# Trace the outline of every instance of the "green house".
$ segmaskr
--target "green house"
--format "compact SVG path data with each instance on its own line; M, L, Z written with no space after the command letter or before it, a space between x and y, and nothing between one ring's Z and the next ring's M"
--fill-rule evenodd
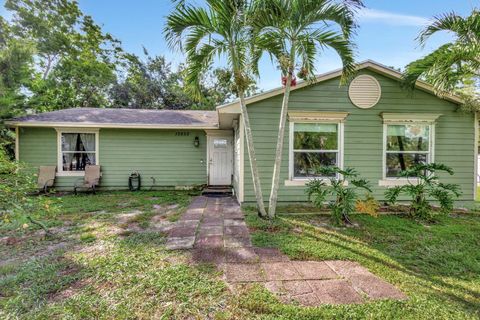
M470 202L475 199L477 170L478 123L474 115L458 111L461 100L454 96L437 97L428 83L418 82L414 91L402 89L401 74L374 61L367 61L358 65L358 73L348 85L340 85L341 69L320 75L314 83L299 82L291 93L282 164L279 203L306 201L305 183L316 177L313 168L319 166L353 167L372 184L375 198L382 201L386 188L410 182L398 177L400 171L418 162L438 162L452 167L456 173L452 176L441 176L442 181L459 184L462 191L460 202ZM7 123L17 131L16 155L18 159L34 166L57 165L56 189L71 189L75 180L82 176L85 164L99 164L102 170L101 189L127 189L129 174L138 171L142 178L142 188L188 188L196 185L231 186L240 203L253 203L255 199L239 104L234 102L217 107L216 111L183 111L85 108L56 111L13 119ZM247 103L263 191L266 196L270 190L283 89L279 88L248 98Z

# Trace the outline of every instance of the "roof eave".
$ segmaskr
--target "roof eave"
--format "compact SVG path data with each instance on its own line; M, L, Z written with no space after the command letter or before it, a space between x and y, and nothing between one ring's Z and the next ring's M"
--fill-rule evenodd
M381 64L371 60L367 60L357 65L357 70L360 70L368 68L393 79L402 79L402 74L399 72ZM457 104L462 104L465 102L460 97L453 95L445 95L439 96L434 90L433 86L423 81L417 81L414 87L432 94L442 99L444 99ZM298 82L296 86L291 89L292 91L314 84L340 76L342 73L342 69L338 69L316 76L316 80L312 82L305 81L303 80ZM282 86L245 99L246 105L259 101L270 98L283 93L284 89ZM219 113L233 113L238 112L239 102L238 100L216 107Z
M75 122L56 122L34 121L6 121L5 124L10 127L48 127L53 128L57 127L80 128L112 128L135 129L196 129L200 130L213 129L219 129L218 125L164 125L142 124L130 124L108 123Z

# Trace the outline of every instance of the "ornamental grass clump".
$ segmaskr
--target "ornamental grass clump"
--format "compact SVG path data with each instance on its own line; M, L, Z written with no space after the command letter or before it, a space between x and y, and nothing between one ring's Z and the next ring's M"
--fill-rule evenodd
M450 175L454 174L452 168L442 164L431 163L429 164L417 164L408 169L401 172L400 177L407 179L408 183L404 185L390 188L385 192L385 198L389 204L395 204L400 196L404 195L410 198L410 206L408 213L411 217L426 220L432 220L437 214L448 214L453 209L454 201L460 196L459 186L455 184L439 182L438 172L444 172ZM437 202L440 208L439 210L434 210L433 201Z
M333 222L338 225L343 224L352 224L348 216L355 211L355 205L358 198L357 190L362 189L371 192L368 181L358 177L358 173L352 168L341 169L337 167L324 167L317 170L322 177L328 177L328 184L324 178L320 179L316 178L308 182L306 192L310 201L317 207L321 208L326 204L330 208ZM329 196L333 198L332 200L326 200Z

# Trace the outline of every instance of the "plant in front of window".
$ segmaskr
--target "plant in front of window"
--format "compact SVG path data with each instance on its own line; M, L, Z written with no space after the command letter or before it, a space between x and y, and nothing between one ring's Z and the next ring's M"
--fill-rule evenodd
M401 195L405 195L411 198L409 213L411 217L430 220L434 218L438 211L435 211L430 200L437 200L440 206L440 213L447 214L453 209L454 202L460 195L459 187L457 184L443 183L439 182L438 172L444 172L450 175L454 174L453 169L443 164L431 163L429 164L417 164L408 169L401 172L399 177L407 178L409 182L407 184L390 188L384 193L388 203L395 204Z
M358 197L357 192L358 189L363 189L371 193L369 182L365 179L360 178L356 170L352 168L341 169L335 166L331 167L322 167L317 170L320 175L326 177L330 177L328 185L324 179L319 179L315 178L307 183L307 187L306 192L310 201L317 207L320 208L324 206L327 201L331 211L333 222L338 225L343 224L352 224L349 215L355 211L355 204ZM327 199L330 195L334 199L329 201Z

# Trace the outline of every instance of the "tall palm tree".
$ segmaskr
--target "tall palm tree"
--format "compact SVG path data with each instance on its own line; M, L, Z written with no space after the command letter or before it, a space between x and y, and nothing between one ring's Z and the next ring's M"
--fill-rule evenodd
M255 9L255 14L258 18L254 20L255 33L257 33L256 40L255 60L260 59L262 52L266 52L277 61L282 73L284 85L284 94L280 116L279 127L268 213L271 218L275 217L280 176L286 120L290 93L297 68L301 79L311 80L315 78L315 64L317 55L327 47L333 49L341 58L343 65L343 82L355 70L354 59L354 46L351 40L352 33L356 26L354 17L355 9L363 5L361 1L350 0L346 1L320 0L266 0L257 2Z
M412 62L407 66L404 74L404 78L407 84L412 87L418 79L423 79L433 84L436 91L441 95L447 93L461 93L465 87L474 88L470 95L479 102L478 92L480 77L480 13L479 9L474 9L470 16L464 18L454 13L447 13L434 18L433 22L424 29L417 38L421 46L424 46L431 36L443 31L454 34L454 41L443 45L424 57Z
M164 32L169 45L174 48L180 48L186 55L187 64L186 69L186 80L188 87L195 96L200 97L200 81L204 72L212 65L215 57L224 57L233 74L235 90L240 102L242 120L244 125L247 148L258 209L261 216L266 216L256 159L251 128L245 101L245 91L251 83L252 72L257 69L251 67L251 52L252 34L250 25L251 1L245 0L206 0L206 8L193 6L182 1L178 2L175 10L168 16Z

